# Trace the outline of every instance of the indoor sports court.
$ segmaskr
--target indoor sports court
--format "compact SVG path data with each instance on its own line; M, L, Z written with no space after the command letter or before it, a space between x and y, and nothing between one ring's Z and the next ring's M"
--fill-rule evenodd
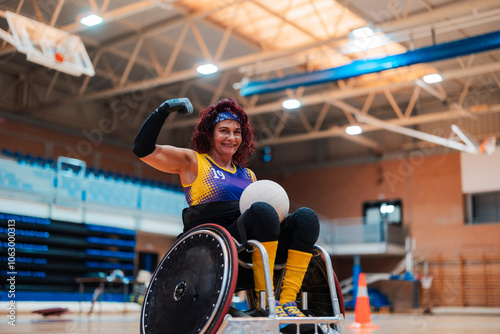
M500 108L500 2L493 0L53 0L0 0L0 333L62 333L303 334L393 334L500 333Z

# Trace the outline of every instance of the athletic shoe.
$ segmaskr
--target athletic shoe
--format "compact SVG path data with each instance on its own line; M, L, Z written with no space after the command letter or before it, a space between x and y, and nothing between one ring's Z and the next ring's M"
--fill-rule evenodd
M286 313L287 316L292 317L306 317L297 307L297 305L295 301L293 301L283 304L283 309Z
M288 316L283 309L279 301L277 299L275 302L276 309L276 313L278 317L286 317ZM288 324L280 324L279 326L280 330L281 330L286 327L290 325Z
M282 305L282 307L288 317L306 317L297 307L296 302L292 301ZM301 324L300 327L300 333L305 334L314 333L316 325L312 324ZM296 325L289 324L289 325L281 329L282 333L290 334L297 333Z
M269 317L269 308L266 308L266 311L259 307L256 307L256 308L248 312L252 317ZM280 303L276 299L275 303L277 316L280 317L286 317L288 316L284 311Z
M278 317L286 317L288 316L286 312L284 311L282 306L281 305L277 299L275 302L276 308L276 312Z

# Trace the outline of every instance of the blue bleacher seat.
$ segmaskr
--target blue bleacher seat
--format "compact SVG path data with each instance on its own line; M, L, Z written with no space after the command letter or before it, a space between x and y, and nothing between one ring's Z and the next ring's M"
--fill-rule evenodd
M47 159L47 163L48 165L51 169L55 169L56 165L55 159L54 161L52 158L48 158L50 159Z
M29 154L26 154L25 157L25 159L28 165L34 166L38 166L37 160L36 159L33 155Z
M38 156L36 159L37 162L39 166L45 169L51 169L52 167L48 160L46 159L42 156Z
M133 176L126 174L125 176L124 174L123 181L126 183L133 183Z
M92 167L88 167L86 173L87 171L87 176L93 176L94 178L98 178L102 177L103 179L104 174L104 170Z
M26 164L26 160L24 155L21 152L17 151L15 151L13 156L17 161L19 163L24 165Z
M2 154L9 158L14 158L14 153L8 149L7 148L3 148L2 150Z
M95 168L93 167L88 167L86 170L86 176L90 175L94 175L95 171Z
M109 179L113 179L114 177L114 173L111 171L104 171L104 178Z

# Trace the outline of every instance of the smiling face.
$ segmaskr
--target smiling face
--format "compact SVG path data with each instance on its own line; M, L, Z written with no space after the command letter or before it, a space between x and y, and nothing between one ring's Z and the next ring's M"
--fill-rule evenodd
M240 123L234 120L226 120L219 122L215 125L214 132L213 142L210 154L212 157L216 157L222 160L230 159L235 154L239 147L242 141L242 136Z

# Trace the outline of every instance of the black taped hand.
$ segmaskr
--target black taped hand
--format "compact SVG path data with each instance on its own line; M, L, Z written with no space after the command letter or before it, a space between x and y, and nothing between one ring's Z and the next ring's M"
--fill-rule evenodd
M176 99L170 99L162 103L157 109L158 112L162 113L166 112L168 113L173 112L177 112L181 114L191 114L193 111L193 107L191 103L188 98L180 98Z
M193 108L188 98L181 98L177 99L171 99L164 102L153 112L143 124L134 141L133 151L140 159L154 152L158 136L164 123L171 112L177 112L183 114L189 114L193 112Z

